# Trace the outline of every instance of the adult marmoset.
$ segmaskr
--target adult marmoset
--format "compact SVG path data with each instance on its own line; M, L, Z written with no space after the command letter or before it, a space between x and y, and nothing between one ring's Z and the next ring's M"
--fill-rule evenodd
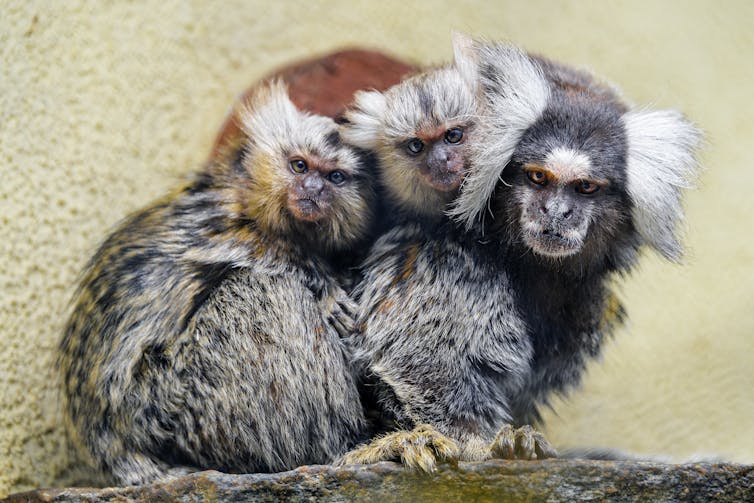
M303 464L328 462L354 444L364 432L364 418L354 377L340 336L350 329L349 302L335 280L329 255L356 245L369 227L370 176L362 154L342 142L333 120L297 111L280 83L263 86L241 111L242 141L225 149L186 186L127 219L101 246L85 269L60 347L59 363L63 376L66 409L74 432L100 467L122 485L147 483L196 469L213 469L229 472L281 471Z
M682 217L681 192L696 172L695 154L701 134L677 112L633 110L610 88L586 73L528 55L506 44L475 43L478 84L484 109L471 141L467 176L449 212L453 219L431 235L411 227L398 228L380 238L364 268L364 279L359 287L359 333L353 337L357 360L376 378L383 407L406 429L425 423L459 443L461 459L546 457L554 454L544 438L527 426L540 420L538 410L553 393L565 393L579 384L587 361L598 355L604 341L624 319L624 310L609 287L612 280L631 271L643 246L651 247L669 259L677 259L682 251L675 231ZM367 462L403 455L407 451L388 436L347 454L342 462ZM432 445L431 439L409 449L422 451L423 461L416 466L432 469L435 459L445 455Z

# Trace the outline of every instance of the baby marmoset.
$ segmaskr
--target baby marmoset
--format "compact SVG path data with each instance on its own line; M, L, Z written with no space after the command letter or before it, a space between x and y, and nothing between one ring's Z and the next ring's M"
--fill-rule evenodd
M359 294L358 334L352 338L358 362L377 378L383 405L406 429L425 422L459 442L462 459L552 456L550 445L527 425L538 420L538 409L552 393L565 393L579 383L587 361L599 353L603 341L623 319L623 309L609 289L610 280L633 269L640 247L648 245L670 259L681 254L675 230L682 217L681 190L696 171L695 153L701 135L679 113L632 110L609 88L585 73L529 56L505 44L475 43L473 49L484 118L478 121L470 144L468 173L449 213L455 218L431 233L397 233L381 238L365 268ZM398 447L380 439L345 456L343 462L369 462L405 454ZM446 455L439 448L426 448L420 466L432 468L433 458Z
M360 268L367 274L393 260L393 252L403 255L403 250L396 250L393 245L396 240L419 239L442 228L446 220L445 212L457 196L466 173L469 139L473 137L479 111L476 89L475 67L468 61L471 39L458 35L453 38L455 61L451 64L414 75L385 91L361 91L356 93L354 102L346 111L341 129L344 139L375 154L379 170L379 202L383 207L378 213L377 229L382 234L367 254ZM381 447L425 443L444 457L456 456L456 447L452 440L446 439L429 426L420 425L415 431L389 435L379 439ZM397 411L383 405L387 402L383 396L385 388L371 382L372 372L365 368L363 373L366 408L376 401L380 419L375 421L377 431L395 429ZM423 465L426 458L420 449L402 455L408 465ZM353 293L358 298L363 288L363 283ZM347 455L341 462L355 461Z
M408 221L418 221L433 224L443 217L448 204L454 200L465 175L467 146L478 118L478 104L476 99L474 70L464 54L470 41L458 35L454 40L456 60L453 64L414 75L385 91L360 91L356 93L353 104L346 110L341 130L345 141L374 153L379 165L380 197L388 207L380 217L383 229Z
M141 484L194 469L214 469L230 472L282 471L306 463L326 463L345 451L363 435L364 419L356 385L339 335L349 325L348 300L334 280L328 256L358 243L369 227L371 182L361 153L342 142L333 120L297 111L280 83L272 83L256 93L241 113L243 138L196 175L190 184L127 219L99 248L84 272L60 348L59 364L63 375L66 410L75 433L97 463L120 484Z

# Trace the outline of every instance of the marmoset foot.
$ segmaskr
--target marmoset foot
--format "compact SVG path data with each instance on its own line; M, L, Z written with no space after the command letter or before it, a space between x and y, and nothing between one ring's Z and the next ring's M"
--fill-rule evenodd
M369 464L381 461L399 461L410 469L431 473L435 470L437 462L450 462L457 461L460 451L455 441L439 432L429 425L420 425L410 431L402 431L391 433L375 439L369 443L358 447L347 453L334 463L338 465L355 464Z
M510 459L522 459L527 460L553 458L557 457L557 452L545 438L542 434L528 425L523 426L517 429L510 425L505 425L499 432L489 447L493 458Z

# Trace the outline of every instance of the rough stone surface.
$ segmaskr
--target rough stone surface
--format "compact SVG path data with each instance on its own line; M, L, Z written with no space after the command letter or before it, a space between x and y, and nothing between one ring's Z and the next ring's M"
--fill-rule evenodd
M3 500L10 503L31 502L179 501L186 502L209 501L381 501L506 501L699 501L754 501L754 466L726 464L697 464L675 465L641 462L572 461L552 460L537 462L496 460L477 463L461 463L456 467L445 465L429 476L409 472L396 463L385 462L367 466L352 466L337 468L330 466L305 466L291 471L275 474L230 475L212 471L199 472L167 483L138 487L94 489L90 488L50 489L14 494Z

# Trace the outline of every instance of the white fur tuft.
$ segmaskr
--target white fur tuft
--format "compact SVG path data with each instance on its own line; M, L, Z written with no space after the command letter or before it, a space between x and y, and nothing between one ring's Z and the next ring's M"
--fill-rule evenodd
M454 65L457 70L470 89L476 89L478 85L478 57L474 45L474 40L466 34L454 31L452 34L452 41L454 57Z
M350 124L340 128L344 141L357 147L369 150L375 149L383 135L383 119L386 108L386 99L383 93L376 91L360 91L355 94L354 101L345 115Z
M543 113L549 98L549 85L538 64L515 46L503 44L477 43L476 47L479 64L479 76L483 98L484 117L480 122L473 141L470 171L463 184L460 194L448 214L470 228L485 210L503 171L523 134Z
M279 148L280 139L291 137L295 126L300 120L301 114L289 98L286 85L280 80L276 79L260 87L242 107L239 114L241 128L251 143L261 150L268 152L276 152Z
M681 202L681 190L690 187L698 171L696 155L702 140L701 131L676 111L630 111L623 116L628 138L628 161L627 165L628 191L634 203L633 216L637 230L648 245L670 260L678 261L682 254L682 247L676 235L676 229L684 217Z

